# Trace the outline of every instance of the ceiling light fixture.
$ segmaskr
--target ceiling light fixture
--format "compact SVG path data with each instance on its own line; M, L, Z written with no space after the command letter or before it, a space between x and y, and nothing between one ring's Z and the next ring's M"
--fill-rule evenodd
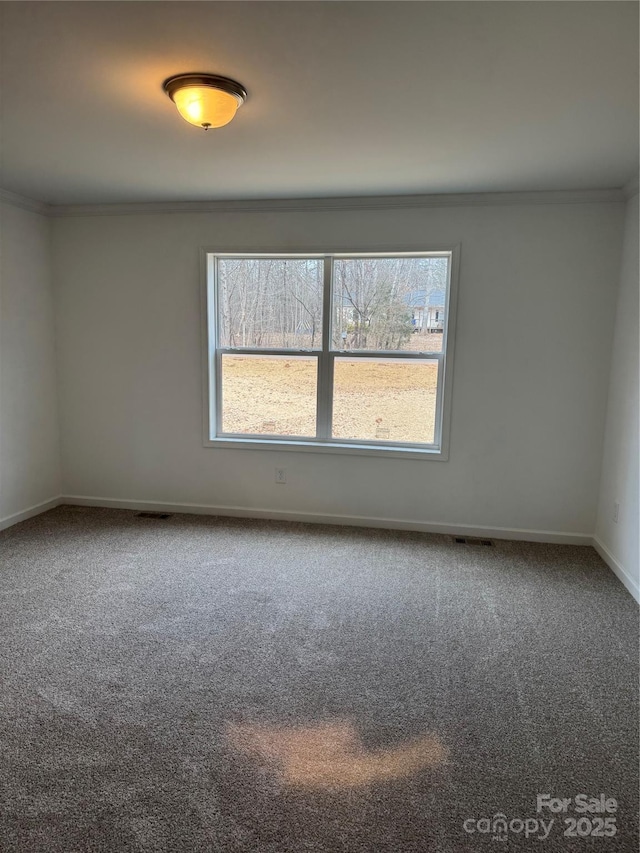
M235 81L222 76L206 74L182 74L168 78L163 85L164 90L174 103L182 118L191 124L206 130L224 126L232 120L238 108L246 99L247 93L243 86Z

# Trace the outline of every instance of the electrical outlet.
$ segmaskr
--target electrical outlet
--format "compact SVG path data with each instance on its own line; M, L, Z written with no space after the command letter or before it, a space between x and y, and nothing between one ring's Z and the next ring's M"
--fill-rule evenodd
M282 468L275 468L275 480L276 484L286 484L287 480L286 475L286 469Z
M618 501L615 501L613 505L613 513L612 517L614 523L618 523L619 517L619 513L620 505Z

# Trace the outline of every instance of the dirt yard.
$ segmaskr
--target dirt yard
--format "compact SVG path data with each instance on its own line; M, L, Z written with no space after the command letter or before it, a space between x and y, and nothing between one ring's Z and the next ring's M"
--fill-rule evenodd
M367 440L417 442L432 442L434 435L437 365L411 362L379 362L352 359L336 360L333 423L333 437ZM226 355L223 359L223 431L239 433L314 436L316 412L316 358L257 357Z

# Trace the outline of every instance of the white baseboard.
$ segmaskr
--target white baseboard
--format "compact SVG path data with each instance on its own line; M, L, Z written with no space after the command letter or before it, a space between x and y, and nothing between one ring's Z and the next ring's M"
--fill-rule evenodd
M187 503L170 503L73 495L61 495L0 519L0 531L20 522L64 504L69 505L221 516L226 517L252 518L389 529L513 540L547 543L592 546L636 600L640 603L640 589L638 584L616 559L597 536L578 533L456 524L387 518L325 514L227 506L206 505Z
M232 517L265 519L388 529L514 540L591 546L593 538L590 534L458 524L387 518L328 514L230 506L205 505L186 503L170 503L136 500L104 498L91 496L65 495L59 501L63 504L151 511L213 515Z
M58 496L27 508L21 511L0 519L0 531L10 527L20 522L47 511L59 505L62 501L60 496Z
M609 567L634 598L640 603L640 588L637 581L632 577L611 553L598 537L594 535L592 542L594 548Z

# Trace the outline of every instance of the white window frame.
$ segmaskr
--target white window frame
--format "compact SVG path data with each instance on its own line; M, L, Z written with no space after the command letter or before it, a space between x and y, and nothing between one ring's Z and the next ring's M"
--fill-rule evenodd
M201 249L203 373L203 445L207 447L344 454L444 461L448 460L451 415L453 366L459 270L460 245L427 249L387 249L383 251L354 250L298 249L294 252L262 249L254 251L243 249L207 247ZM333 291L331 279L332 259L349 258L423 257L449 257L443 348L440 353L404 351L361 351L332 349L330 336ZM223 348L217 345L218 323L216 268L216 258L324 259L322 350L299 349ZM439 367L434 444L334 439L330 436L334 361L341 357L350 359L365 358L394 358L438 361ZM218 433L221 416L217 390L220 386L222 355L228 354L309 356L318 358L317 422L318 438L283 437Z

